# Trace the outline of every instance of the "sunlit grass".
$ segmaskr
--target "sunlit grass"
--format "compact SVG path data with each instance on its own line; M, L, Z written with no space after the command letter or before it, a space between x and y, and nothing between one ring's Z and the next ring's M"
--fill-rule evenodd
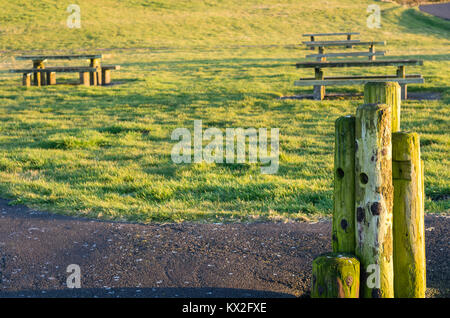
M293 80L310 74L312 70L298 70L292 65L311 52L293 44L300 43L302 33L312 31L335 31L334 24L361 31L362 37L387 40L389 55L396 57L410 56L424 59L425 67L406 68L408 73L422 73L426 81L425 85L410 85L409 91L433 91L442 93L442 100L424 101L405 101L402 106L401 128L420 133L425 170L426 212L449 212L450 174L448 155L450 147L448 93L448 31L450 23L389 3L379 3L384 10L382 29L374 31L365 27L366 7L369 2L329 1L326 9L318 1L249 1L244 5L237 1L102 1L79 1L82 11L82 29L74 30L65 28L65 4L55 1L41 1L37 4L23 1L5 4L0 16L0 47L7 52L2 57L1 69L27 65L10 59L24 50L77 52L82 49L105 48L110 55L104 62L120 64L123 70L113 73L114 86L106 87L86 87L67 85L23 89L18 75L0 74L0 195L31 206L66 214L144 222L157 221L211 221L308 219L331 214L334 122L340 116L354 113L362 101L361 97L322 101L300 100L279 100L278 97L309 93L312 89L293 87ZM174 164L171 159L171 132L180 126L192 130L195 119L202 119L204 128L280 128L280 167L276 175L262 175L258 164ZM353 69L334 70L328 74L394 74L394 68ZM49 24L38 17L43 5L55 23L53 28L45 28ZM362 92L362 86L328 88L335 92ZM57 76L64 83L76 82L76 75ZM14 13L20 7L26 18L16 19Z

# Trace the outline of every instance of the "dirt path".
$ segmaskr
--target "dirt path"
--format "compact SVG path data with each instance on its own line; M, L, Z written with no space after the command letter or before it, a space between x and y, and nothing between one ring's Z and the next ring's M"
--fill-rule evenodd
M420 5L419 8L422 11L443 19L450 20L450 2L445 2L447 3L432 4L424 5Z
M22 206L10 207L5 200L0 200L0 297L282 297L307 296L310 284L311 262L319 254L330 250L330 221L325 221L313 224L302 223L210 224L186 224L146 225L106 222L60 216L34 211ZM449 296L450 277L449 218L433 216L426 219L427 236L428 294L432 296ZM81 269L81 289L68 289L66 285L68 264L78 264Z

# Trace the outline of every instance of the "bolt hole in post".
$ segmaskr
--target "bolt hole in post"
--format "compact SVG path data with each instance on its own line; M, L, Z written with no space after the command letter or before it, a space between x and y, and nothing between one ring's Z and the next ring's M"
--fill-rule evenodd
M360 180L362 184L367 184L368 182L368 178L367 174L363 173L361 173L360 176Z
M344 172L342 168L338 168L336 172L337 172L337 174L338 178L342 179L344 176Z

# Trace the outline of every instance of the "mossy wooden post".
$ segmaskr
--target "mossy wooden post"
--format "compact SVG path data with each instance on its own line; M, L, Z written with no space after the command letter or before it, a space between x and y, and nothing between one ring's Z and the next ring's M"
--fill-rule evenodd
M350 254L326 253L316 258L312 264L312 279L311 298L359 298L359 289L360 263L356 257Z
M385 104L366 104L357 108L355 128L356 149L355 162L355 192L356 224L356 246L355 253L361 263L361 296L368 298L394 298L393 265L392 208L393 204L391 132L391 107Z
M354 213L355 202L355 116L345 116L337 119L335 123L335 142L334 165L334 204L332 228L332 244L333 252L350 253L354 253L355 249L355 211Z
M393 226L394 248L394 287L395 297L402 298L424 298L426 287L425 235L424 230L424 204L423 181L423 167L420 157L420 145L418 133L397 132L392 135L392 160L394 192L394 210Z
M375 103L380 104L387 104L392 107L391 111L392 117L392 122L391 126L392 132L400 131L400 123L401 101L401 94L400 85L396 82L371 82L364 85L364 104L371 104Z

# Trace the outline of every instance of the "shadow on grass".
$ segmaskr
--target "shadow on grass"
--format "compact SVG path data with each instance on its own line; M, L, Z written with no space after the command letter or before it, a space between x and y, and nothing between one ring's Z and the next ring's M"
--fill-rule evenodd
M406 33L411 33L429 36L435 36L443 39L448 40L450 33L448 30L450 30L450 22L436 17L427 15L415 9L408 9L403 12L400 17L398 22L400 26L404 28Z

